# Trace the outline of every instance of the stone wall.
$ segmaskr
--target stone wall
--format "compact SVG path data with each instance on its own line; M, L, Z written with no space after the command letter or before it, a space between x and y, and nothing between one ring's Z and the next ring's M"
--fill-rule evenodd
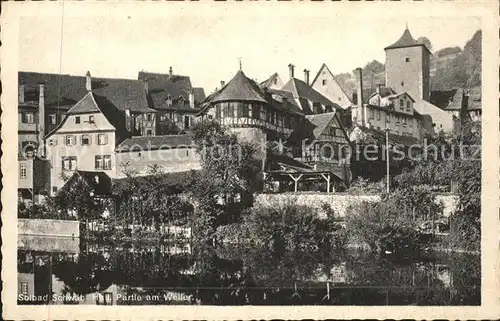
M39 219L18 219L18 235L35 235L40 236L63 237L72 237L77 238L80 236L79 221L61 220Z
M324 203L329 204L334 211L336 216L341 218L345 217L347 208L351 205L358 204L364 201L369 202L376 202L380 200L380 195L357 195L328 193L282 193L278 194L257 194L255 200L255 206L262 205L268 205L276 202L280 204L291 201L299 205L308 205L318 210L318 215L325 218L326 214L322 207ZM446 217L450 215L456 210L458 203L458 195L436 195L436 202L443 202L444 207L443 214Z

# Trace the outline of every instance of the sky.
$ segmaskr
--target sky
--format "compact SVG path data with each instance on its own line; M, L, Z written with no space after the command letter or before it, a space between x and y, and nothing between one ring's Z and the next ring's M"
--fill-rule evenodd
M310 69L312 80L322 64L326 63L334 74L349 72L375 59L384 63L385 59L384 48L399 39L407 24L414 39L423 36L429 38L435 50L450 46L463 46L481 26L480 20L470 17L456 18L395 16L384 18L379 15L341 15L334 12L318 15L237 14L221 11L217 14L184 14L180 10L167 15L144 16L129 12L124 14L89 16L62 15L63 9L50 16L22 17L19 28L19 70L39 72L64 73L84 76L88 69L94 77L125 78L137 79L137 73L142 70L152 72L167 73L171 65L175 74L190 76L193 86L204 88L208 95L223 81L229 81L238 70L241 58L242 69L248 77L262 81L277 71L285 83L288 79L288 63L295 64L295 77L303 79L303 69Z

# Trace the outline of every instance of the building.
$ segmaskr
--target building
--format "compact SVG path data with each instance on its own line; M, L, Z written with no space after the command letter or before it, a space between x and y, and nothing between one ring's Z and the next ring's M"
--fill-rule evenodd
M335 180L349 184L350 175L345 173L345 169L349 167L348 161L338 159L332 150L339 144L349 144L347 133L341 124L336 111L339 107L304 82L293 77L293 65L289 65L291 78L281 89L271 89L256 83L245 75L241 70L220 90L207 97L199 114L201 118L215 119L235 132L243 139L257 143L279 142L281 150L276 153L270 151L259 155L265 162L265 171L266 177L279 185L281 190L290 182L296 185L291 191L300 189L299 181L307 176L307 181L316 180L325 181L327 185L325 190L331 191L330 186ZM332 145L326 148L326 144Z
M183 135L172 135L148 137L129 137L122 142L115 148L116 166L116 177L135 176L143 176L151 174L184 172L201 168L200 160L195 148L194 143L189 135L185 134Z
M186 76L173 74L173 70L171 66L168 74L151 73L142 71L138 73L138 79L144 83L147 96L150 107L157 110L157 118L156 135L176 134L188 132L199 109L199 104L206 98L203 88L193 87L191 82L190 77Z
M41 195L48 195L50 188L50 165L49 161L37 156L26 156L22 155L18 157L19 171L18 186L19 201L29 201L32 203L39 203Z
M263 81L260 85L266 88L271 89L275 89L277 90L281 89L284 85L284 84L281 78L278 73L274 73L274 74L270 76L267 80Z
M417 42L412 36L407 27L400 38L393 44L384 48L386 55L386 86L398 93L406 92L415 102L415 108L418 113L422 115L428 115L432 118L432 122L428 122L427 118L423 117L423 129L432 132L438 132L440 131L449 132L453 130L454 126L453 116L447 112L429 102L430 100L430 57L431 53L425 45Z
M315 90L323 95L333 102L334 102L344 109L348 108L352 105L352 101L342 88L340 86L336 80L334 75L329 69L326 64L323 64L316 75L311 85Z
M381 132L388 130L390 134L398 136L408 137L407 141L415 143L422 137L422 115L415 110L415 101L412 96L406 92L397 92L390 87L378 86L374 89L363 88L361 67L356 69L357 74L358 88L357 92L353 97L356 104L352 108L352 114L353 124Z

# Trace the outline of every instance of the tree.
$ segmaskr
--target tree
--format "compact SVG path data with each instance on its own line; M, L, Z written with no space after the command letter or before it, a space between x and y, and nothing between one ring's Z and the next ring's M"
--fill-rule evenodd
M423 44L427 47L430 52L432 52L433 48L431 41L426 37L421 37L417 39L417 43L422 44Z
M200 157L201 167L191 188L191 196L197 204L197 212L195 216L195 229L209 239L217 226L239 221L242 211L252 205L254 192L261 188L260 162L255 158L256 148L252 143L240 140L237 135L216 121L212 120L205 120L193 126L193 138L197 147L197 152Z

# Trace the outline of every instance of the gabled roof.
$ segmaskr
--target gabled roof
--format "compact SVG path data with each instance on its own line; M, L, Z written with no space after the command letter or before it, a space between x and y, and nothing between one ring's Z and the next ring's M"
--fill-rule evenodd
M407 95L414 103L415 101L411 96L411 95L406 92L399 92L401 93L396 93L388 96L386 97L390 100L395 99L400 96L405 95Z
M284 86L281 91L287 91L292 93L295 98L298 98L302 106L304 113L311 109L306 102L309 101L313 103L319 103L326 106L331 106L335 109L341 108L339 105L331 101L303 81L296 78L291 78Z
M204 89L199 87L193 87L189 76L154 73L142 71L138 73L138 79L145 84L147 81L148 92L150 101L153 108L160 109L178 110L179 109L192 109L189 104L189 94L192 92L194 96L195 103L195 107L206 98L205 95ZM168 106L166 102L169 95L172 100L172 105Z
M363 89L363 96L364 102L368 102L369 99L377 94L377 89L379 90L379 93L382 98L384 98L388 96L396 94L396 92L390 88L383 86L378 87L380 88L369 88Z
M273 85L274 83L274 79L275 79L278 77L278 73L274 73L274 74L269 77L269 78L259 84L264 87L269 87Z
M313 131L313 135L314 139L317 139L324 131L328 125L335 117L335 112L331 112L329 113L318 114L312 115L307 115L305 116L308 121L314 126Z
M86 76L76 76L65 74L36 73L32 72L19 72L18 75L19 84L24 84L26 87L34 89L33 98L27 97L29 99L38 100L38 84L45 84L45 102L46 106L55 105L72 105L80 101L88 92L86 88ZM144 85L141 81L129 79L101 78L91 77L92 92L97 95L104 97L117 108L121 110L129 109L135 111L143 111L149 109L148 105Z
M227 101L238 101L261 102L267 102L265 96L263 92L255 82L247 77L243 72L244 71L239 70L236 74L218 93L212 100L213 103Z
M426 50L430 52L426 45L418 42L413 38L408 28L406 28L403 33L401 37L394 43L391 45L384 48L384 50L400 48L409 47L419 46L423 46Z
M311 85L312 87L317 80L320 75L322 70L324 69L329 73L331 77L335 82L350 102L351 101L351 97L348 96L344 89L338 82L334 74L333 74L325 63L324 62L318 71L314 79L311 83Z
M192 138L188 135L163 135L161 136L141 136L131 137L124 140L121 144L116 147L115 151L120 152L124 152L131 151L136 149L140 149L144 151L149 150L178 148L192 146L193 142Z
M67 114L74 114L89 113L93 113L100 112L100 110L91 92L89 92L71 108L68 110Z

